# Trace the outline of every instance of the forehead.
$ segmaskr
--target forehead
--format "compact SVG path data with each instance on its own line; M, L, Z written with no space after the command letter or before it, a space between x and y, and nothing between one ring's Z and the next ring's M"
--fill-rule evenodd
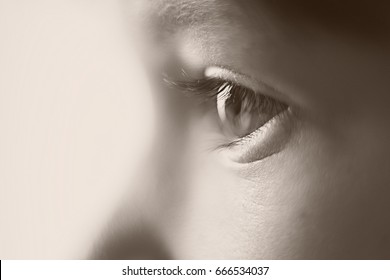
M152 30L139 29L148 37L151 33L161 40L150 45L153 51L147 52L147 56L162 54L164 64L167 60L174 66L196 66L195 72L211 65L221 66L255 78L276 87L281 91L286 92L301 104L310 104L312 108L325 108L325 104L333 104L336 99L345 98L346 93L356 98L356 92L370 92L370 83L365 83L367 76L374 75L374 71L364 72L367 68L366 64L373 65L377 68L379 73L386 73L381 69L387 66L388 52L387 44L378 43L375 38L390 39L386 21L381 16L380 7L387 7L388 3L379 5L379 0L374 0L367 5L364 14L359 0L353 3L348 0L339 1L325 0L315 5L306 0L295 0L289 1L271 0L139 0L142 18L152 25ZM363 41L375 44L375 48L368 48L363 44L348 44L350 39ZM336 90L336 85L353 85L352 89ZM382 59L384 51L387 59ZM382 49L378 53L378 46Z
M153 27L156 28L167 30L174 32L181 29L191 28L203 26L211 26L221 22L222 20L225 24L229 21L229 17L235 9L234 1L228 0L223 1L217 0L181 0L183 1L175 0L160 0L156 1L150 0L146 5L146 1L142 1L143 12L149 22L153 23Z
M182 28L205 26L211 26L221 24L231 24L235 21L250 23L252 27L261 28L270 20L280 28L294 29L298 31L316 30L320 29L333 34L363 40L387 41L390 33L390 21L388 15L390 11L390 2L381 0L368 1L364 0L344 0L340 1L330 0L319 1L301 0L286 1L282 0L267 1L263 0L248 0L244 1L234 0L157 0L148 1L143 0L143 5L149 17L161 28L172 31Z

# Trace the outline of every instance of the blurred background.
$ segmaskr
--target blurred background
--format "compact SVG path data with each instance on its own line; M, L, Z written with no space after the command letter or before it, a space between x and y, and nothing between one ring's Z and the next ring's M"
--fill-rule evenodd
M116 0L0 0L0 255L0 259L72 259L85 258L111 217L118 204L128 192L138 162L149 150L152 122L152 109L147 83L134 53L127 19L121 2Z

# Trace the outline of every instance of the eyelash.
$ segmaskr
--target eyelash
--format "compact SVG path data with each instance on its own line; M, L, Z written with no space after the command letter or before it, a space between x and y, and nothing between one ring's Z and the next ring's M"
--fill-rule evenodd
M248 98L248 103L250 103L253 108L257 108L259 112L266 110L272 112L279 110L282 108L286 109L288 106L283 103L265 95L253 91L236 83L216 78L190 79L186 77L187 81L174 81L165 77L164 80L168 85L178 90L187 97L200 97L202 102L207 102L211 100L214 100L229 87L231 88L225 92L224 95L231 96L241 96L242 99Z

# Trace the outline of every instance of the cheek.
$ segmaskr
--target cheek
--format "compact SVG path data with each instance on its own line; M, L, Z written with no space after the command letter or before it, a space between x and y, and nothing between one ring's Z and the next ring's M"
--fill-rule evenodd
M186 191L177 201L170 200L169 212L164 223L164 234L176 258L263 258L267 259L284 258L342 258L379 256L389 252L388 235L390 228L381 217L390 211L388 200L390 193L386 187L390 180L384 171L389 165L383 154L384 143L376 143L376 150L361 149L362 142L373 141L375 137L367 139L355 139L354 145L347 137L345 141L332 139L321 133L313 133L314 129L310 129L311 134L305 132L295 138L285 151L255 164L231 166L223 166L209 156L189 164L183 180L176 187Z

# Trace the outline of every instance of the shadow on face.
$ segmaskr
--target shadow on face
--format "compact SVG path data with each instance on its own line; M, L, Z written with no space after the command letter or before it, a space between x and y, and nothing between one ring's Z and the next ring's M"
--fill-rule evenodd
M171 259L169 251L158 236L151 230L138 228L130 232L123 232L107 238L103 243L101 247L97 248L91 257L91 259L102 260L126 260L124 259L133 260L166 260Z

